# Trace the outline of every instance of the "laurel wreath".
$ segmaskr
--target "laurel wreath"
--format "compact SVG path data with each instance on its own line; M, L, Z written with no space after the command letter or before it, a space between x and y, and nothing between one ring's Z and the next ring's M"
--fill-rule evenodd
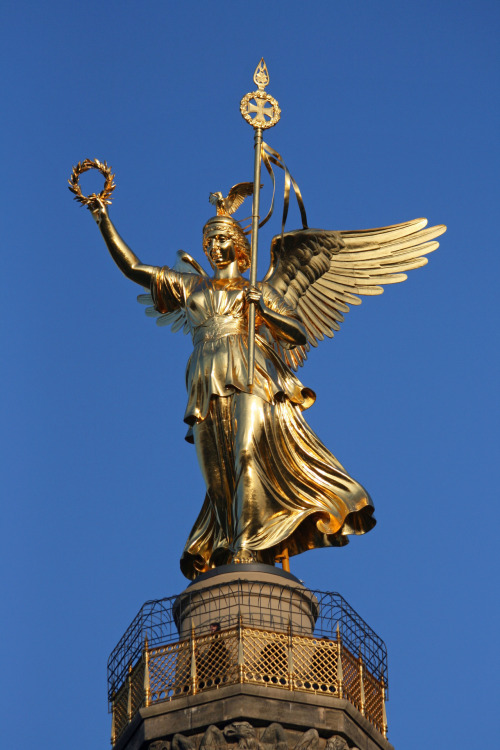
M243 97L240 103L240 111L244 119L255 128L267 129L272 127L280 120L281 112L276 99L266 92L262 91L258 91L254 92L250 92ZM256 117L248 112L248 106L251 100L251 99L262 100L269 103L272 107L273 113L269 121L260 120L258 126L255 121Z
M106 161L101 162L97 159L85 159L73 167L72 174L68 181L69 185L69 189L74 195L74 199L84 206L89 206L94 203L99 201L105 204L111 204L110 197L116 186L113 180L115 176ZM96 169L102 174L105 179L104 189L98 194L94 193L87 196L83 195L79 183L80 175L91 169Z

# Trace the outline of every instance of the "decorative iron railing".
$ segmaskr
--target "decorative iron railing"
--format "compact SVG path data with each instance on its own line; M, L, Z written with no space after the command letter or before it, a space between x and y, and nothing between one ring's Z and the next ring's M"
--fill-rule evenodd
M189 637L180 640L177 627L191 608L189 589L180 596L147 602L141 609L112 653L108 662L109 701L112 714L112 743L118 738L141 707L238 683L265 685L274 688L321 694L348 700L385 736L387 731L385 709L388 682L386 645L339 594L315 591L308 592L315 609L315 625L312 634L310 617L302 625L295 612L293 626L284 619L288 610L287 595L291 600L297 590L280 584L275 590L280 599L280 621L268 609L270 586L248 581L236 581L222 597L219 585L204 589L204 596L210 603L211 620L216 620L222 630L210 634L209 622L192 630ZM243 620L240 613L250 595L259 602L259 587L262 587L262 607L251 621Z
M194 629L189 639L151 648L146 638L142 652L136 664L130 667L124 683L112 698L112 744L122 734L139 708L235 684L252 684L281 689L327 695L348 700L386 737L387 727L385 708L385 680L376 677L368 671L361 656L357 657L343 644L339 626L335 638L294 635L290 626L285 633L244 626L241 621L238 625L219 631L214 634L197 636Z
M146 638L151 646L162 646L180 641L177 625L192 605L188 588L181 596L149 601L144 604L109 657L108 664L108 696L110 701L126 678L131 664L135 664L141 656ZM310 590L309 595L316 603L316 617L313 635L317 638L334 637L339 627L343 644L354 654L360 654L368 671L378 679L388 684L387 651L383 641L340 594ZM207 607L223 629L237 625L240 612L250 597L255 601L262 601L262 605L253 622L245 618L244 625L264 627L269 630L286 631L289 619L285 614L290 611L294 589L281 584L275 587L281 601L281 610L284 614L284 619L278 622L269 614L266 603L274 597L271 585L245 581L238 581L226 588L222 597L220 585L204 588L204 597L207 601ZM296 632L310 631L310 620L294 628ZM205 627L195 629L198 636L209 632L209 623Z

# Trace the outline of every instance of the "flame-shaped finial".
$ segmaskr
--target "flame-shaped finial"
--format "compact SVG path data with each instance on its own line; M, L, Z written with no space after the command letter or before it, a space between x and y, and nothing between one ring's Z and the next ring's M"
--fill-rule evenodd
M262 57L254 73L253 79L255 83L258 87L259 91L263 91L270 81L267 67L263 58Z

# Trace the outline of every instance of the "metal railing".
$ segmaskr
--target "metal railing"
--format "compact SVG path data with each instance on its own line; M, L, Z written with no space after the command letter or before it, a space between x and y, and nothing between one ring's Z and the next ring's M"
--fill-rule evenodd
M127 678L130 665L135 665L141 657L146 639L151 647L175 644L180 640L178 625L191 610L194 599L189 588L181 595L146 602L140 610L109 657L108 664L108 696L110 703ZM318 640L325 637L334 638L339 629L343 645L353 654L361 656L366 669L377 679L388 685L387 650L383 641L339 593L309 590L309 597L314 603L314 629L311 633L311 618L297 621L297 614L293 616L295 634L310 633ZM254 617L244 617L244 625L286 632L296 590L280 583L276 586L243 580L238 580L222 590L220 585L206 586L203 594L206 607L211 613L211 620L219 622L222 629L227 629L238 625L239 617L249 599L253 602ZM270 611L268 603L279 598L282 616L280 620ZM196 628L196 636L200 637L209 633L209 620L206 625Z
M239 616L237 624L211 634L197 634L193 628L188 639L154 646L145 638L141 652L134 663L130 663L123 684L111 696L112 724L112 744L122 734L138 710L142 707L236 684L252 684L293 691L299 691L346 699L353 705L386 737L387 725L385 708L386 692L386 680L383 674L372 674L360 652L357 657L345 643L338 623L334 637L295 635L290 625L285 632L245 626Z

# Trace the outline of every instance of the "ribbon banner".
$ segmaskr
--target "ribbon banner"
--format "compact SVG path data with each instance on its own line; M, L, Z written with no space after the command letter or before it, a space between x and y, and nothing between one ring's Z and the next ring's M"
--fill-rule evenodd
M290 198L290 191L292 186L297 202L301 217L303 230L308 228L306 212L300 189L291 174L281 155L265 142L262 142L261 149L261 158L267 171L271 178L273 185L273 191L271 205L267 215L259 224L259 228L265 225L269 220L273 214L274 208L276 185L276 181L272 164L285 171L284 194L281 234L283 238L286 221L288 214Z

